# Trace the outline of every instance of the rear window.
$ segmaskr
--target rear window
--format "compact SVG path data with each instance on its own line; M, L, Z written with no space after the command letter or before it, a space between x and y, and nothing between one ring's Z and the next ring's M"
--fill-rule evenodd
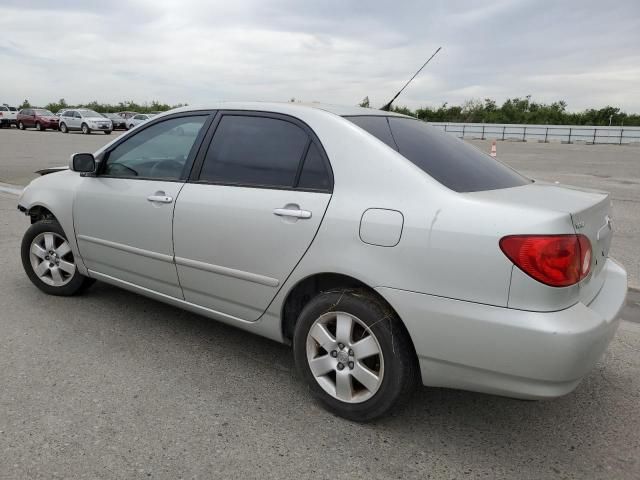
M470 192L508 188L529 184L530 180L472 146L421 121L408 118L377 116L357 116L346 118L399 152L409 160L443 185L457 192Z

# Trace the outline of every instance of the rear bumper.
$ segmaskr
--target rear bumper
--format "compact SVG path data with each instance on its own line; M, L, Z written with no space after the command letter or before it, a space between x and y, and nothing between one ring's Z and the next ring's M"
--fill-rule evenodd
M382 287L376 289L396 310L407 327L419 358L423 385L456 388L529 399L554 398L571 392L601 357L614 335L619 323L618 316L625 302L627 289L627 275L625 270L614 261L608 260L605 267L606 279L600 291L589 305L578 303L567 309L554 312L534 312L491 306Z

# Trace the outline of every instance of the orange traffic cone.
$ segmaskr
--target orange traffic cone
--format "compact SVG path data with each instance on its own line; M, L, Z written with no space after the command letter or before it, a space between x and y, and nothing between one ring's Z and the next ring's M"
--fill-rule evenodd
M491 151L490 156L494 158L498 157L497 156L496 142L494 139L491 146Z

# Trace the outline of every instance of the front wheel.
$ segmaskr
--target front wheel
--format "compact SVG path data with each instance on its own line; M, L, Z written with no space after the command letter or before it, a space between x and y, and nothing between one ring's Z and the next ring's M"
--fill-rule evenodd
M112 131L108 130L103 132L106 134L104 135L109 135L113 132Z
M24 234L21 247L21 256L24 270L33 284L47 294L62 296L68 296L73 295L92 284L94 280L79 273L76 266L74 256L64 231L57 221L47 219L33 223Z
M81 130L83 134L90 134L91 132L87 124L83 123L81 127Z
M63 133L68 133L68 129L65 123L61 123L59 126L59 130Z
M22 121L21 120L18 124L18 128L21 130L25 130L25 127Z
M42 124L38 122L36 124L36 129L39 131L43 131L46 129L44 128L43 128Z
M387 413L401 401L408 398L418 382L418 369L416 356L410 338L393 311L370 292L358 290L346 290L319 294L306 305L299 317L295 330L293 343L295 360L298 371L308 384L312 394L331 412L354 421L370 421Z

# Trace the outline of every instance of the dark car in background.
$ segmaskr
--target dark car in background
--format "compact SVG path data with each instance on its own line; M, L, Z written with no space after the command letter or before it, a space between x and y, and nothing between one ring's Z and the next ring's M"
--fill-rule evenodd
M126 130L127 128L126 121L123 117L116 113L102 113L103 116L111 120L113 125L113 130L121 129Z
M19 111L17 115L16 121L19 129L23 130L27 128L35 128L41 131L48 129L58 130L59 124L59 118L50 111L46 109L34 108L27 108Z

